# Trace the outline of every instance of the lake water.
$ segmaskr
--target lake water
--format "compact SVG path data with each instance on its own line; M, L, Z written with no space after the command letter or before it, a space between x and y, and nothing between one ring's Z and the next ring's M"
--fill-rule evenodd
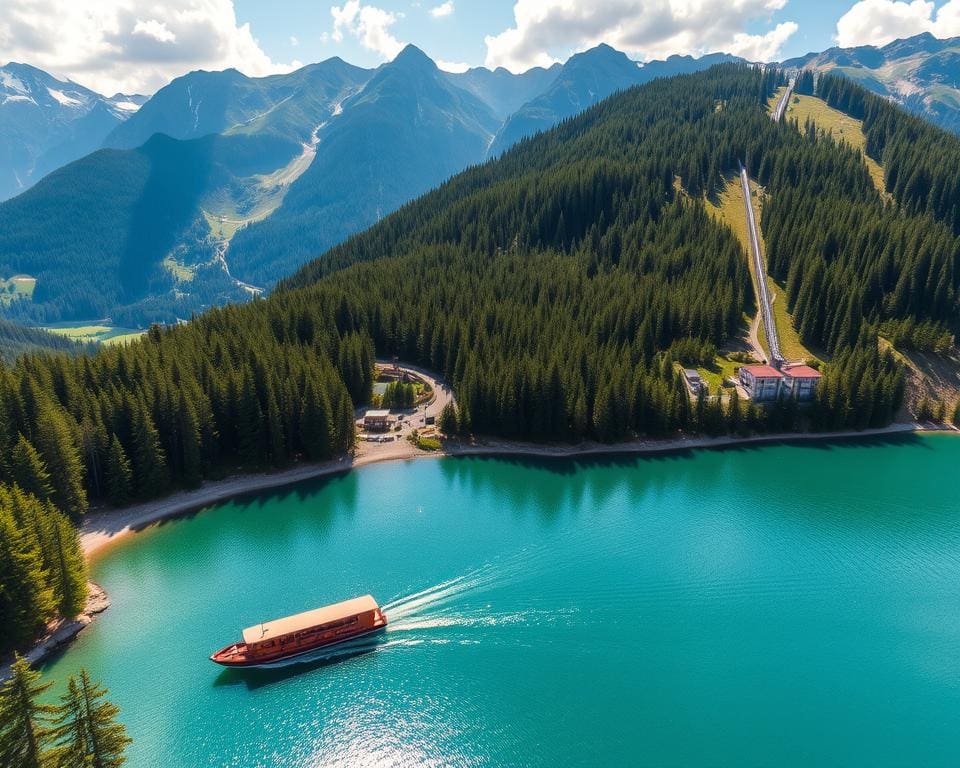
M948 435L851 444L779 446L641 458L543 462L451 457L387 464L226 504L152 529L115 548L97 562L92 576L108 590L114 604L47 672L60 679L84 666L108 686L135 743L129 750L130 766L514 765L958 765L960 759L960 440ZM246 673L216 667L206 656L237 638L245 626L368 592L386 605L391 627L370 652L331 663Z

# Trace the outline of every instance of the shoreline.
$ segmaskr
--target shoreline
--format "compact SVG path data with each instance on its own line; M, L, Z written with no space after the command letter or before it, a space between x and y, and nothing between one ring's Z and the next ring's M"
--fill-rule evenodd
M81 631L94 621L97 616L110 607L110 601L104 589L97 584L88 581L88 594L84 610L73 619L60 619L48 629L44 636L37 640L31 649L22 656L31 666L35 666L72 642ZM10 663L3 663L0 667L0 684L10 677Z
M371 448L363 444L357 454L319 463L303 464L277 472L234 475L226 479L206 482L197 489L179 491L162 498L115 510L96 511L85 516L80 533L81 548L89 562L119 540L159 522L198 511L206 507L248 494L287 486L322 477L342 474L372 464L427 458L470 456L508 456L539 458L574 458L616 455L651 455L692 450L709 450L748 445L832 441L912 434L958 434L958 429L932 429L913 423L895 423L884 428L816 433L780 433L748 436L690 437L639 440L610 444L587 442L574 445L545 445L493 439L472 443L452 442L439 451L422 451L403 441Z
M81 547L88 564L118 542L163 521L197 512L207 507L249 494L288 486L323 477L345 474L349 471L374 464L430 458L484 456L569 459L611 456L640 456L774 444L841 441L914 434L960 434L956 428L930 428L914 423L894 423L884 428L820 433L781 433L749 436L691 437L640 440L611 444L588 442L563 446L492 440L468 443L451 442L438 452L420 451L405 440L372 448L362 443L356 454L320 463L299 465L279 472L235 475L222 480L208 481L196 489L180 491L163 498L115 510L96 511L85 516L80 532ZM81 615L71 621L63 620L25 655L34 666L68 644L111 604L104 590L91 582L87 607ZM10 665L4 664L0 669L0 682L6 677Z

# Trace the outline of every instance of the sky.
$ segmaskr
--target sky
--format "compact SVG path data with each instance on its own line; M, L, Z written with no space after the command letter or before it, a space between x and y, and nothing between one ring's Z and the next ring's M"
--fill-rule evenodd
M393 58L408 42L419 46L445 69L456 71L472 66L504 67L517 72L563 60L604 41L641 62L677 54L732 53L754 61L776 61L833 46L878 45L926 31L940 37L960 36L960 0L332 0L1 0L0 5L0 62L26 62L109 95L117 92L149 94L189 70L235 67L253 77L284 72L335 56L361 66L373 67Z

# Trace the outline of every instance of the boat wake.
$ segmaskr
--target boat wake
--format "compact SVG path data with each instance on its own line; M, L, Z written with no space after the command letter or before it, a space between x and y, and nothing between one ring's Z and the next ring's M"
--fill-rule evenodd
M529 575L531 568L539 559L540 553L525 550L504 560L499 560L427 588L394 598L381 606L389 621L386 628L377 632L273 663L258 666L261 675L239 675L240 670L223 670L219 684L226 684L235 678L246 680L248 684L258 686L296 673L296 669L324 666L368 653L447 645L476 645L486 640L484 630L501 626L546 623L557 620L561 612L531 607L512 612L497 612L492 610L491 593L525 575Z
M482 568L406 596L393 599L382 607L390 623L388 627L400 624L407 620L423 617L449 608L453 604L481 592L502 580L502 573L490 566Z
M422 590L392 599L382 607L388 619L384 645L388 647L448 643L473 644L479 641L475 632L449 632L450 629L477 630L509 625L513 626L549 620L550 611L530 607L521 611L499 612L492 610L492 593L536 571L536 564L542 553L526 549L508 558L490 563L482 567Z

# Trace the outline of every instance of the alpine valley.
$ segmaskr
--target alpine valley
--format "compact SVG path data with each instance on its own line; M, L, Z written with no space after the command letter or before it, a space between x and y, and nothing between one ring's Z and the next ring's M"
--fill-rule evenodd
M0 310L10 318L34 324L107 318L119 326L144 327L151 322L174 322L206 307L253 297L321 252L360 231L469 166L501 153L519 140L575 114L619 90L663 76L702 69L732 56L674 57L641 65L603 44L548 69L534 69L520 75L477 68L458 74L446 73L416 47L409 46L394 60L374 70L357 68L336 57L289 74L253 79L233 70L189 73L161 89L131 116L106 100L96 112L111 115L97 135L58 150L63 162L87 155L51 174L23 194L0 205L0 279L21 275L36 279L29 301L7 302ZM17 65L9 65L2 81L11 92L0 113L9 125L19 125L12 108L37 108ZM100 98L71 85L57 104ZM51 159L37 165L51 171Z
M456 74L444 72L414 45L374 71L333 58L288 74L252 79L235 70L194 72L178 78L149 98L118 95L109 99L25 65L10 64L0 70L0 199L23 193L0 205L0 280L30 280L32 290L0 304L0 314L21 323L49 326L71 321L107 321L110 326L144 329L150 322L176 322L208 307L256 296L305 263L468 167L495 157L519 141L576 114L615 92L658 78L694 72L735 57L717 53L698 59L682 56L639 64L605 44L546 69L536 68L521 74L477 68ZM955 42L922 35L879 48L835 49L784 62L784 66L826 72L835 70L951 129L958 126Z

